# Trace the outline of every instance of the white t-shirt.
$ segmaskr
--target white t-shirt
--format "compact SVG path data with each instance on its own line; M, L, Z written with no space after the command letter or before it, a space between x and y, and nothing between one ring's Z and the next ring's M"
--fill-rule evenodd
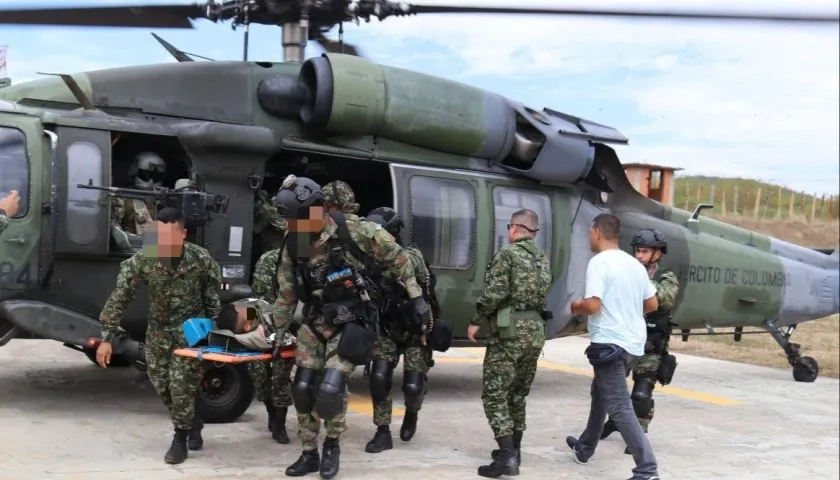
M585 298L596 297L602 299L600 312L589 317L588 326L591 342L596 343L614 344L621 347L632 355L643 356L647 333L644 317L643 301L656 295L656 288L649 278L646 270L642 264L632 256L618 248L600 252L591 259L588 265L586 275L586 289Z

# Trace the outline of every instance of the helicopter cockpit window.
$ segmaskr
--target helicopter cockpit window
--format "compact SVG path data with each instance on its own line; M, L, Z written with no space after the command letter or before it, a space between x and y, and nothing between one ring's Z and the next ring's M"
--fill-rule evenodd
M102 155L98 147L93 143L81 140L70 145L67 150L67 207L66 234L73 243L83 246L91 245L98 239L101 234L99 230L99 218L102 208L99 203L101 191L77 188L77 184L89 184L91 180L93 186L101 186Z
M432 266L448 268L467 269L472 263L476 216L475 195L473 187L470 183L465 181L418 176L410 178L409 188L411 215L411 240L423 254Z
M513 214L520 209L529 209L536 213L539 219L539 231L534 240L536 245L545 252L551 262L551 246L553 225L551 211L551 203L549 198L545 193L529 190L499 186L493 189L495 220L495 230L494 253L504 246L508 244L507 227Z
M17 190L20 196L19 207L18 211L14 218L24 217L28 212L29 190L29 166L26 154L26 147L25 136L20 130L6 127L0 127L0 198L6 197L11 190Z

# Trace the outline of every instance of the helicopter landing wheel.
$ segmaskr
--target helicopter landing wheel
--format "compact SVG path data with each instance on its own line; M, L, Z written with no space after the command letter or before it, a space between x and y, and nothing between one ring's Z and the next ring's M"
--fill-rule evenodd
M813 357L804 356L793 362L793 376L796 381L809 383L815 381L819 374L819 368L818 363Z

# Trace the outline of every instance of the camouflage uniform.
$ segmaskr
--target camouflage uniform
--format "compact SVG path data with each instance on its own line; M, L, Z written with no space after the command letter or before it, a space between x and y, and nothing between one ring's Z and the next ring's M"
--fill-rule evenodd
M298 331L296 361L298 372L302 369L311 369L317 375L322 375L326 369L336 369L343 374L345 387L342 396L341 412L325 422L327 437L337 439L347 429L345 420L348 392L345 383L357 366L337 355L337 348L342 334L327 323L319 312L310 314ZM377 264L386 267L388 272L404 284L410 298L420 297L422 292L414 277L411 259L386 231L374 223L361 220L354 215L345 215L347 228L353 240L361 250L371 256ZM276 302L275 322L280 329L291 321L298 302L298 295L295 288L294 265L287 249L283 249L281 264L278 270L278 296ZM311 271L316 285L324 285L329 263L329 240L337 238L337 224L327 215L324 229L312 247L311 257L302 259ZM312 407L309 411L298 411L299 435L304 451L316 451L321 419ZM364 270L363 262L346 252L345 260L356 269ZM311 300L319 301L323 294L323 287L317 287L309 293ZM313 332L312 327L328 342L322 343Z
M116 226L122 230L142 236L146 230L154 224L154 215L156 211L156 205L152 202L148 202L138 199L127 199L111 197L111 226Z
M348 215L353 215L357 214L359 208L359 204L355 203L355 196L351 187L343 181L337 180L327 184L321 189L325 200L338 206L343 214Z
M660 352L654 354L652 345L648 342L645 347L645 354L641 358L633 371L633 378L635 382L648 382L650 390L654 389L660 364L662 357L668 354L669 336L666 336ZM671 309L679 292L679 283L675 273L667 269L661 273L658 281L653 279L656 270L651 270L650 275L652 281L656 287L659 306L658 311ZM654 416L654 401L651 399L651 405L647 414L637 416L644 432L648 433L648 427ZM648 324L649 330L655 325Z
M550 266L544 253L537 248L532 238L523 237L501 248L495 256L485 277L486 289L478 300L476 313L471 321L471 325L479 325L486 321L490 326L483 366L483 385L482 400L485 413L494 435L501 447L503 440L513 436L512 444L517 456L523 432L526 428L526 399L535 376L538 359L545 342L545 325L540 313L545 307L546 297L552 282ZM500 308L511 307L510 323L516 332L504 332L496 323L494 316ZM496 469L495 462L489 466L480 467L479 474L482 468ZM494 459L500 453L496 449Z
M419 372L425 377L429 370L428 360L429 356L428 347L422 345L420 335L408 331L405 324L397 325L389 323L381 332L377 340L373 356L374 362L380 359L388 361L392 369L398 365L400 354L404 356L404 378L411 372ZM404 247L404 251L408 254L411 259L415 278L420 285L428 285L430 275L421 252L415 247ZM390 426L392 413L392 396L389 389L386 399L373 402L373 423L377 426ZM398 291L396 283L391 275L383 275L382 284L383 290L395 301L403 300L394 292ZM406 394L405 403L407 413L417 413L421 410L423 397L413 399Z
M273 204L273 201L265 190L260 190L257 195L257 198L254 204L254 225L253 230L254 236L260 240L260 245L264 251L277 249L281 246L283 237L287 229L287 220L280 216L276 208Z
M276 409L286 410L292 403L290 388L291 374L295 362L294 358L283 358L279 357L269 361L247 362L247 368L256 388L258 400L264 403L269 413L269 429L273 431ZM255 296L273 304L277 299L276 278L275 274L279 260L280 249L275 249L267 252L261 256L256 265L253 276L252 289ZM282 443L287 443L288 439L284 434L282 439L276 439ZM285 411L282 418L285 423Z
M0 233L1 233L9 226L10 222L10 218L6 215L0 215Z
M157 259L146 257L142 251L122 262L116 284L100 315L104 342L113 344L126 334L120 326L122 315L135 297L136 289L141 283L147 285L149 301L145 351L148 374L158 395L171 413L172 422L176 430L190 430L193 425L195 410L195 399L200 379L199 363L195 360L173 355L173 350L187 346L181 327L184 321L193 317L216 317L220 309L219 289L221 284L220 267L204 248L185 241L183 255L176 269L164 265Z

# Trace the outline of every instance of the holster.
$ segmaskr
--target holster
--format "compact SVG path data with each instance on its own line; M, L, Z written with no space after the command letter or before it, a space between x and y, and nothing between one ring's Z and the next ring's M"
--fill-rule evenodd
M664 386L668 385L672 380L677 364L676 357L670 354L666 354L661 357L656 379Z

